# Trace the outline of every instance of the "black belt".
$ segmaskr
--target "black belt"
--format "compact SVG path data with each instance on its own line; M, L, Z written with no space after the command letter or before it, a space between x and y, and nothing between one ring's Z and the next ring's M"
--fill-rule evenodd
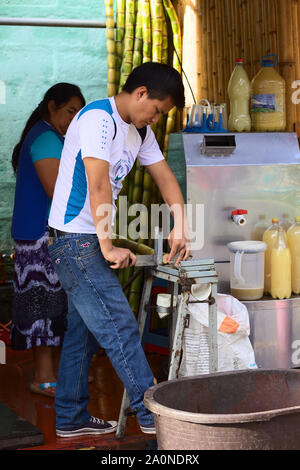
M67 232L52 228L53 227L49 227L49 236L52 237L59 237L67 235L70 235L71 233L72 232Z

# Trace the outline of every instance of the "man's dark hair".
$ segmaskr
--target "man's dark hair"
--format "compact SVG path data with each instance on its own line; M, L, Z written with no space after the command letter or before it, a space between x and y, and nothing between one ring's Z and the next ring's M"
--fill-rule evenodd
M151 99L158 99L162 101L169 96L173 99L174 105L181 109L185 106L184 88L179 72L169 65L155 62L147 62L133 69L122 89L124 92L131 93L137 88L144 85L148 91L148 97Z

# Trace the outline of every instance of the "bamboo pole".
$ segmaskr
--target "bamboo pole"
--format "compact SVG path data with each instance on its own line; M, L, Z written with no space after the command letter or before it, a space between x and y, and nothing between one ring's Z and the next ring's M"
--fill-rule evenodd
M275 4L275 0L268 0L269 21L269 45L270 53L273 54L278 54L277 34L276 19Z
M217 0L215 3L216 21L216 49L217 71L217 103L221 103L225 101L224 90L223 86L224 80L224 48L222 31L221 12L221 1Z
M236 57L235 50L235 32L234 23L233 8L233 4L234 0L228 0L227 5L227 15L228 27L229 49L230 53L229 58L229 65L230 73L233 71Z
M209 5L209 13L211 32L211 67L212 87L212 91L211 102L218 102L217 94L218 96L218 80L217 57L217 52L216 29L216 17L215 0L210 0Z
M199 34L200 56L200 62L201 66L200 75L201 79L200 98L208 98L208 75L206 58L207 52L206 30L205 27L205 13L204 2L203 0L199 0Z
M228 6L225 0L221 0L221 7L223 22L223 28L224 54L225 64L224 79L224 84L225 100L227 107L227 116L229 113L229 105L230 107L228 92L227 90L231 72L230 59L232 52L230 45L231 45L231 40L229 36L229 20L228 16L229 16Z
M300 81L300 64L299 41L299 34L298 13L300 12L299 1L292 1L291 7L292 9L292 22L293 44L293 51L295 63L295 79ZM300 127L300 106L293 103L291 105L295 110L296 130L299 135Z
M258 72L259 68L260 60L259 55L260 57L259 47L257 39L257 9L256 0L251 1L250 10L250 21L251 35L253 39L252 42L252 71L253 69L252 77Z
M250 81L253 78L254 74L254 67L253 63L254 57L254 52L253 41L254 39L252 33L252 12L251 8L252 4L251 0L247 2L247 9L248 19L247 30L249 46L250 67L250 73L249 77Z
M289 22L291 17L291 3L285 0L278 0L277 3L278 36L279 42L279 67L280 73L286 81L286 112L287 122L286 131L293 132L296 120L296 112L295 107L291 101L292 85L295 79L295 66L293 44L293 35L292 30L289 26Z
M210 7L210 0L206 0L205 3L205 8L206 22L207 30L206 34L207 38L207 48L209 52L208 51L207 58L207 68L209 76L208 85L208 100L211 101L213 96L213 91L212 70L212 35L211 28Z
M241 14L242 12L241 21L243 26L242 29L241 33L242 47L244 62L245 69L249 78L251 78L251 59L250 48L248 28L249 21L248 12L248 0L242 0L241 5Z
M242 49L242 45L241 24L241 14L239 2L241 0L234 0L233 5L234 8L233 15L234 20L235 24L235 59L241 57L244 59L244 52Z
M260 0L256 0L256 15L257 13L256 26L257 28L256 35L258 43L259 53L259 65L264 53L264 49L263 28L262 7L262 1Z

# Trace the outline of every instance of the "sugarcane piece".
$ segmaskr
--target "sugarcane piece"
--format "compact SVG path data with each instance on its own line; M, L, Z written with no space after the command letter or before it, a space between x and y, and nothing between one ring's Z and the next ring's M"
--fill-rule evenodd
M108 96L112 96L116 94L116 73L117 69L116 58L116 48L114 36L114 19L113 0L105 0L106 29L107 56L108 75L107 82L107 88Z
M154 254L154 249L142 243L133 241L126 238L117 234L115 234L113 240L113 245L117 247L126 248L136 254L146 255L150 255Z
M134 32L135 33L135 0L126 0L125 9L125 30L124 39L123 58L121 66L121 71L120 80L119 91L121 91L123 86L132 70L133 60Z

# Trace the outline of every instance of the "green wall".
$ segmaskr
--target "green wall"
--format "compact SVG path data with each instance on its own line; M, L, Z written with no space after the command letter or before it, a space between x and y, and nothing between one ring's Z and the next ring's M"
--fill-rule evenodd
M18 140L28 117L41 100L46 90L55 83L63 81L79 85L87 102L106 97L107 91L106 86L107 74L105 29L52 27L10 26L0 26L0 191L0 253L10 253L12 245L10 234L11 219L13 204L15 180L11 166L11 152ZM80 19L105 21L104 0L0 0L0 16L13 17Z

